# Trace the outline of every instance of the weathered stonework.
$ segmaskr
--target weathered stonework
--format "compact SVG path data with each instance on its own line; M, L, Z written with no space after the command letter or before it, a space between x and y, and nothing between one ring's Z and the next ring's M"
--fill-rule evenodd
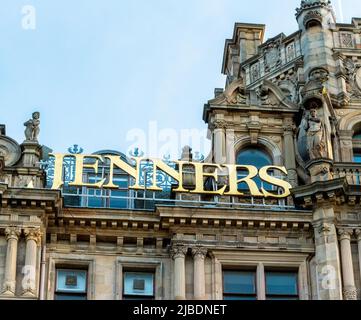
M216 89L215 97L205 105L203 117L211 133L213 150L205 161L218 164L236 164L238 153L247 148L257 148L268 154L274 165L286 167L288 174L287 179L293 187L291 196L281 201L261 198L204 196L185 194L173 195L178 202L165 205L157 204L154 210L95 208L66 205L66 198L61 190L51 190L45 187L45 172L39 167L45 150L38 144L39 122L35 115L36 126L27 125L26 141L20 145L6 135L5 126L0 126L0 299L55 299L57 295L57 269L87 270L85 299L125 299L124 276L127 272L151 272L154 277L154 300L171 299L220 300L224 298L224 271L251 269L256 275L256 299L267 300L266 276L267 270L292 270L297 273L298 298L302 300L355 300L361 287L361 165L355 160L361 144L354 136L361 133L361 19L354 18L351 24L337 24L330 1L303 1L295 14L300 29L288 36L281 34L264 42L265 25L236 23L232 39L226 41L222 71L227 77L225 89ZM184 179L186 185L195 185L194 171L190 165ZM194 160L190 146L183 149L182 160ZM223 175L216 185L222 185Z

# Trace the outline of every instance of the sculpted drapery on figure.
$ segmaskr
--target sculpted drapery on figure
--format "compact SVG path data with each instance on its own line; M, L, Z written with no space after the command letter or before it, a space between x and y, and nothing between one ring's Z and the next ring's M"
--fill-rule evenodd
M305 130L306 134L307 147L307 151L310 160L320 159L324 158L328 158L328 154L326 141L327 137L326 132L326 128L324 123L318 116L317 109L311 107L310 114L305 116L302 122L301 127Z
M32 141L37 142L37 139L40 132L40 113L38 112L34 112L32 115L32 119L31 119L24 123L25 128L26 126L25 133L26 141Z

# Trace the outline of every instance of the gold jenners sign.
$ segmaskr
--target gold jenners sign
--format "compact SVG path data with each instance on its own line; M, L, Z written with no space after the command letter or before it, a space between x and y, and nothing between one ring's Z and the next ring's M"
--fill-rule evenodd
M114 169L120 169L134 178L134 184L128 188L135 190L162 191L158 184L156 177L160 171L169 176L178 182L178 187L172 191L179 193L205 194L209 195L230 196L246 196L239 188L240 184L247 185L249 190L248 194L254 197L271 198L285 198L289 196L292 186L286 181L272 176L272 172L279 171L286 176L287 172L286 167L272 166L267 166L258 170L255 166L245 165L225 165L198 163L179 161L174 161L177 166L177 170L167 164L163 160L138 157L132 158L134 162L134 167L126 162L119 156L108 155L58 154L50 154L55 157L54 170L54 175L52 189L60 189L64 184L63 171L64 158L69 157L75 157L75 178L68 186L81 187L85 187L99 189L118 189L113 180L114 174ZM101 163L106 163L109 168L109 176L96 183L83 182L84 170L91 170L93 174L98 174L98 168ZM217 182L219 177L219 172L228 174L228 184L216 191L209 191L205 190L205 179L212 177ZM141 165L144 161L148 161L152 163L152 185L148 186L142 185L141 180ZM189 189L183 183L185 172L184 168L188 167L188 173L190 165L194 168L195 186ZM271 192L260 186L260 179L266 184L272 186L279 192ZM242 179L239 178L239 172L242 172Z

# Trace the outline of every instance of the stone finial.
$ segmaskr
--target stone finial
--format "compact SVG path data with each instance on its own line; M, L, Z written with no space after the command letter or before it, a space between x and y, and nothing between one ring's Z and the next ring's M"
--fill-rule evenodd
M24 123L25 128L26 127L25 131L25 135L26 141L37 142L38 140L38 136L40 132L40 113L38 112L34 112L32 115L32 119L31 119Z
M184 161L192 162L191 161L193 160L193 156L192 149L190 146L185 146L184 148L183 146L181 160Z

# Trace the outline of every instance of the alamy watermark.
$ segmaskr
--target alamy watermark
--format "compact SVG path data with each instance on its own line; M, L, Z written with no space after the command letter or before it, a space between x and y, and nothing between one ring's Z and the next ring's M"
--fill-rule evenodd
M21 17L22 15L21 21L21 25L22 29L27 30L35 30L36 28L36 21L37 23L36 14L36 10L34 6L32 5L23 5L21 9Z

